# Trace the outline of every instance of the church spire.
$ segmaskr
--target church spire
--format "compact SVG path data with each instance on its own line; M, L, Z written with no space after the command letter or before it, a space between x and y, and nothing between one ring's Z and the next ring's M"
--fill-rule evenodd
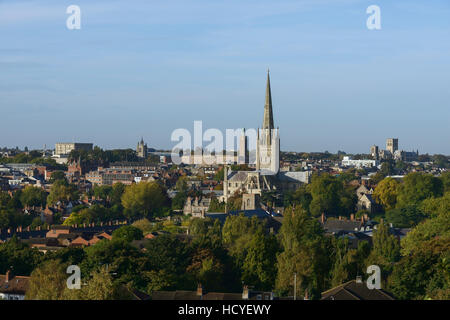
M272 103L271 92L270 83L269 68L267 71L267 77L266 94L265 99L264 116L262 129L274 129L273 115L272 108Z

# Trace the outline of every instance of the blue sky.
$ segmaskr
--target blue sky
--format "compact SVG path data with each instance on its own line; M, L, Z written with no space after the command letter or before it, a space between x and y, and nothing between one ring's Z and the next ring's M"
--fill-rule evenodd
M52 1L0 0L0 146L41 148L62 141L92 142L104 148L134 147L142 135L151 147L170 149L176 144L170 141L172 131L180 127L193 131L193 120L203 120L203 128L256 128L262 124L266 70L270 66L275 125L280 127L281 149L293 151L368 152L372 143L384 147L386 137L398 137L400 148L406 150L418 149L420 153L450 153L450 1L381 0L175 0L158 1L148 0L56 0ZM373 3L381 7L381 30L368 30L366 8ZM68 30L66 9L71 3L81 7L81 30Z

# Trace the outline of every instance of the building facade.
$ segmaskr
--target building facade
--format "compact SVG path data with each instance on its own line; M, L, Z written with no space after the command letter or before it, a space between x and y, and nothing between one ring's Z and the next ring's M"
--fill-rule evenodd
M70 153L70 152L74 150L79 150L90 151L94 148L92 143L56 143L55 146L55 155L59 156L62 155L66 155Z
M386 150L387 150L393 155L398 149L398 138L388 138L386 141Z

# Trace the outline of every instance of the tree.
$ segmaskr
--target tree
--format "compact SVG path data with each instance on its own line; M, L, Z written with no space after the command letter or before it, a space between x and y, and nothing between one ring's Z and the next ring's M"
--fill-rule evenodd
M371 177L371 180L376 184L383 180L386 177L394 174L395 172L393 165L392 160L387 160L389 161L386 161L381 164L381 168L376 174Z
M72 212L70 215L63 223L63 225L67 225L69 226L77 224L77 225L86 223L87 224L91 223L92 219L92 216L89 209L87 208L81 209L83 210Z
M371 252L366 262L367 265L378 265L381 269L384 280L386 280L387 275L391 272L394 264L396 262L400 259L400 245L398 239L394 235L390 234L389 228L385 223L381 223L377 225L377 229L373 233L372 241L373 243L373 247Z
M321 293L327 286L327 276L330 272L331 266L329 247L329 241L324 236L323 229L318 220L311 217L306 210L300 207L296 207L295 209L289 208L285 210L283 223L280 232L280 239L283 250L277 257L277 266L278 270L275 288L281 294L288 294L293 292L293 288L294 272L297 276L297 294L302 295L307 289L312 298L319 298Z
M13 273L17 275L29 275L33 270L41 261L43 254L36 249L30 248L27 244L23 243L14 235L12 238L4 243L0 244L0 274L5 274L8 270L12 269Z
M156 182L142 182L140 183L131 185L126 187L124 194L122 196L122 204L125 209L125 214L128 218L137 217L149 217L161 215L167 208L170 202L165 189L161 185Z
M26 293L25 299L30 300L58 300L62 298L62 294L66 287L67 276L66 271L66 265L61 263L59 260L49 260L44 263L33 271L29 283L29 287Z
M143 233L144 234L152 231L154 227L153 225L148 219L144 218L134 222L132 225L133 226L141 230Z
M177 180L175 188L180 193L186 193L188 190L189 189L187 183L187 179L184 175L183 177L181 177Z
M242 279L245 284L253 286L257 289L264 290L271 290L274 288L277 271L276 264L273 262L276 261L276 256L279 250L278 242L272 234L266 235L260 231L253 235L248 247L247 252L242 269Z
M450 171L446 171L441 174L440 178L443 184L444 190L444 192L450 192Z
M389 290L399 299L427 299L425 298L449 300L450 296L450 264L449 260L450 256L450 242L448 239L437 238L423 242L411 253L401 259L399 263L395 265L392 275L389 278Z
M88 208L83 207L75 208L74 209L68 218L64 221L63 225L70 225L97 222L95 223L108 221L119 218L118 214L114 212L113 208L106 208L101 205L95 204Z
M428 198L435 197L439 197L443 195L443 184L440 179L435 177L430 174L425 174L417 172L412 172L405 176L405 177L398 193L398 199L397 197L399 207L410 205L418 205L422 201Z
M401 241L402 248L401 251L403 256L409 255L416 250L422 246L424 242L431 240L435 238L450 239L450 210L435 217L426 220L418 225L405 236Z
M59 180L67 181L65 175L64 171L56 171L51 174L51 176L49 182L53 184L54 183Z
M47 198L47 203L51 205L55 204L59 201L65 202L75 200L78 198L78 194L77 190L75 186L67 183L66 181L62 180L56 180L53 184L51 188L50 192Z
M135 247L124 241L110 241L105 239L96 243L95 245L84 248L84 249L86 255L80 265L82 275L87 275L99 270L103 266L107 265L110 272L116 274L114 278L114 283L118 284L123 283L128 283L139 284L142 279L141 273L145 270L146 265L148 262L145 254Z
M396 204L399 187L400 184L394 179L389 177L382 180L376 187L374 191L373 196L377 203L384 206L385 210L389 210L394 208Z
M217 198L215 196L211 198L211 201L208 210L208 212L225 212L225 203L223 202L219 202Z
M258 232L263 232L263 225L256 217L248 218L241 214L239 215L229 215L226 219L222 229L222 238L224 246L228 249L230 255L234 257L236 261L236 265L241 268L246 257L249 244L254 234Z
M91 278L79 289L71 289L65 288L62 294L62 300L113 300L117 297L118 293L118 285L113 284L113 279L111 275L107 266L103 266L98 270L93 272Z
M385 216L388 223L392 223L394 227L401 228L409 228L414 226L426 218L425 214L416 206L408 206L398 209L394 209L387 211Z
M426 214L431 217L435 217L441 214L443 214L447 212L450 212L450 191L447 191L442 197L425 199L419 206L420 210Z
M343 182L335 177L328 174L322 174L320 175L313 175L311 182L307 187L307 191L311 194L312 198L311 202L309 206L309 210L313 216L319 216L323 213L330 215L347 215L353 209L356 202L356 197L353 192L344 188Z
M0 207L6 207L11 199L10 195L6 192L0 191Z
M98 199L107 200L109 199L113 189L111 186L106 185L102 186L96 186L98 185L94 186L93 191L94 196Z
M311 195L307 190L306 185L301 185L295 192L291 193L286 193L284 199L284 206L286 207L294 205L299 205L303 207L304 209L309 210L310 204L312 200L312 196Z
M121 198L125 190L125 185L122 183L118 182L113 185L109 195L111 204L116 205L121 205Z
M31 186L27 186L22 192L20 199L23 205L30 207L33 206L40 206L45 207L46 202L47 194L43 189L37 187Z
M192 275L197 283L200 283L207 288L212 291L220 291L223 287L222 280L223 282L224 267L220 260L216 257L211 249L200 248L194 253L191 264L187 267L186 271Z
M130 225L128 226L124 226L117 229L112 233L112 239L115 240L121 240L126 242L130 242L134 240L139 240L143 238L143 234L142 230L141 230L136 227Z
M172 209L175 210L179 210L183 209L186 202L187 196L188 195L184 192L177 192L177 193L173 199L172 200Z
M334 265L331 276L331 286L334 287L352 279L355 279L358 274L362 274L365 272L364 268L364 260L370 255L370 248L367 241L358 242L358 249L349 249L348 244L348 238L338 238L333 240L334 252Z
M186 272L187 268L190 264L191 249L183 242L172 235L161 235L147 242L145 246L148 259L147 271L153 270L152 271L165 275L165 278L158 281L165 281L165 288L171 290L179 290L191 288L193 284Z

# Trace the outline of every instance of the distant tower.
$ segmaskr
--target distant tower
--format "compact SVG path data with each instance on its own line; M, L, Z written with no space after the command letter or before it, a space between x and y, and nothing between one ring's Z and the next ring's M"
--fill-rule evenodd
M398 148L398 138L388 138L386 141L386 150L387 150L393 155L396 150L397 152Z
M238 164L248 164L248 138L245 133L245 128L244 128L241 135L239 145L238 160Z
M270 174L276 174L279 170L279 157L280 149L279 130L274 128L274 127L271 92L269 71L267 72L267 78L265 102L263 122L262 129L257 131L256 153L256 170Z
M137 156L140 158L146 159L148 155L148 152L147 145L144 141L142 137L140 142L138 142L136 152L137 152Z
M373 145L372 147L371 145L370 152L371 156L376 160L378 160L379 156L379 147L375 145Z

